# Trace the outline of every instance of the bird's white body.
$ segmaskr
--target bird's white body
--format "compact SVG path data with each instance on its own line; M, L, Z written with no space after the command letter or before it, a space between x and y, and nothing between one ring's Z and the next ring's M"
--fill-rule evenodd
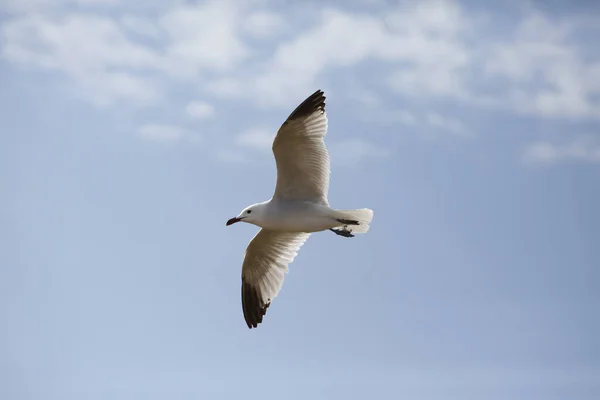
M367 208L351 210L337 210L329 206L328 197L330 174L329 156L324 140L327 130L328 121L325 111L325 95L318 89L294 110L280 128L273 143L273 150L277 166L277 181L274 194L270 200L247 207L237 216L227 221L227 225L242 221L262 228L248 245L242 268L242 307L248 328L256 327L261 322L273 298L277 296L282 286L285 273L301 247L312 233L330 230L341 236L352 238L354 233L367 233L373 217L373 211Z
M342 225L336 218L340 218L338 211L327 206L308 201L296 200L283 200L274 198L268 201L251 206L253 214L249 217L243 219L248 221L245 221L265 229L289 232L302 232L311 233L318 232L338 227Z

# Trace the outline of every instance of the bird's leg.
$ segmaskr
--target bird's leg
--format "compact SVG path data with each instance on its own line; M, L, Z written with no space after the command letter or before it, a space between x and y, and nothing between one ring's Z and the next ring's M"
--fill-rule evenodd
M359 222L354 220L344 219L337 219L337 221L344 225L343 228L339 229L340 228L334 228L330 229L330 230L338 235L350 238L355 236L352 234L350 229L348 229L348 225L359 225Z
M349 238L354 237L350 230L349 231L346 224L342 229L335 228L331 228L330 230L338 235Z

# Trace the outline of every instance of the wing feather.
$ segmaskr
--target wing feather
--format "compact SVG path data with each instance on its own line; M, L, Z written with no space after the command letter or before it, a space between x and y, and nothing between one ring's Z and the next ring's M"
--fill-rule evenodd
M297 107L281 126L274 140L272 147L277 167L277 180L274 197L297 200L302 199L317 202L328 205L328 194L330 178L330 161L328 151L324 141L328 126L328 121L325 109L325 97L323 91L317 90Z
M248 245L242 268L242 277L241 296L243 313L247 326L256 328L263 318L271 302L278 294L283 284L284 276L288 271L288 266L295 258L300 248L309 237L310 233L285 232L261 229Z

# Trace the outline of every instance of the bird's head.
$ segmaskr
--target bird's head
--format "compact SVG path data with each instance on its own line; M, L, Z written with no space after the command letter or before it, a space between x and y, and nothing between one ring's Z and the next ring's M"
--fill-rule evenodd
M226 222L226 226L228 226L238 222L245 222L253 224L258 225L261 220L264 214L265 204L259 203L247 207L242 210L239 215L230 219Z

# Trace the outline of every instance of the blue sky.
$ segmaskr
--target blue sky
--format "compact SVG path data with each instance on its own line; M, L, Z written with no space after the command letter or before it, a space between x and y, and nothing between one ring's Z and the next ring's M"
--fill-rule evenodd
M491 7L476 2L428 1L418 3L382 1L297 3L262 0L232 2L76 0L3 0L0 31L0 321L0 398L5 399L259 399L399 398L420 399L597 399L600 395L600 212L600 52L598 47L600 8L590 2L511 2ZM226 228L224 222L249 204L270 198L276 179L270 143L277 128L300 101L320 87L326 92L329 121L328 143L332 159L331 205L340 209L371 207L376 214L369 233L348 240L328 232L312 235L291 265L282 289L258 329L248 330L242 318L239 277L244 248L258 229L244 224Z

